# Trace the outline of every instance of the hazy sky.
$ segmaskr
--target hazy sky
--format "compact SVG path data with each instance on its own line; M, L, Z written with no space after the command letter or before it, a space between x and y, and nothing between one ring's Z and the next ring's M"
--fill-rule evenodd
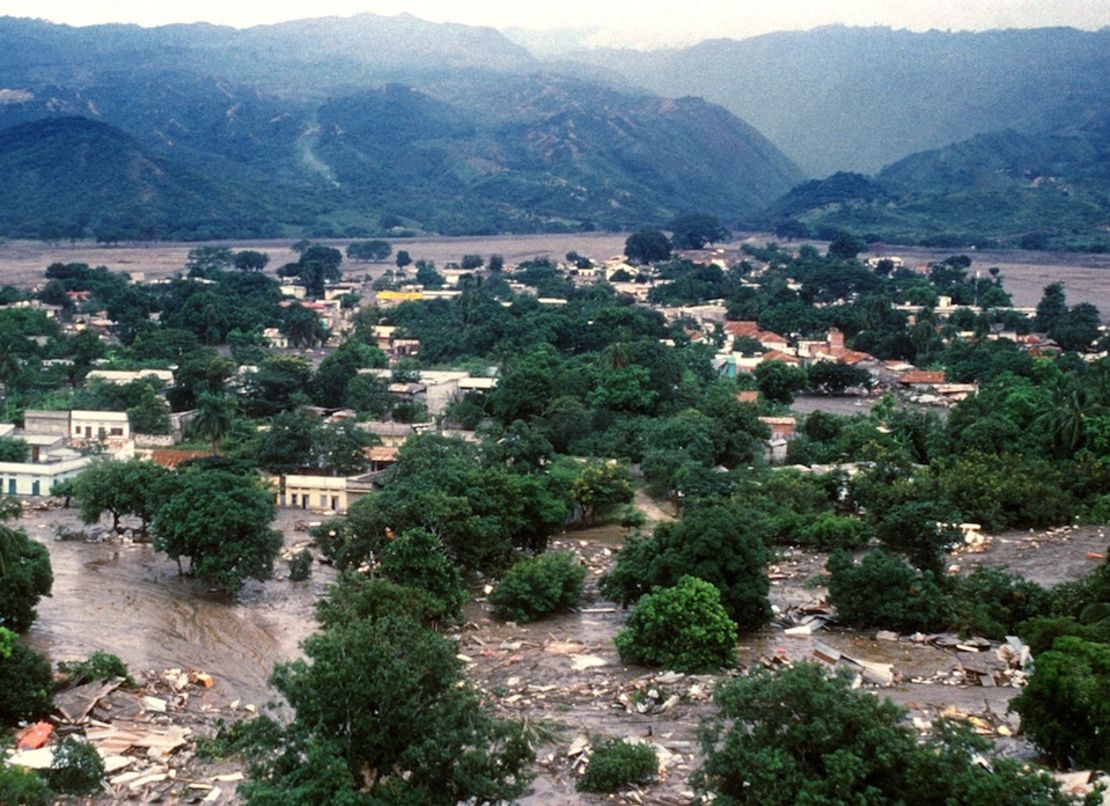
M204 21L241 27L301 18L369 12L389 15L407 11L425 20L528 29L594 28L594 43L645 46L681 44L719 36L741 38L775 30L804 29L835 22L853 25L879 24L915 30L940 29L973 29L1067 25L1094 30L1110 24L1109 0L842 0L687 0L681 4L670 0L391 0L316 0L310 4L295 0L91 0L0 0L0 15L36 17L77 25L105 22L132 22L147 26L178 22Z

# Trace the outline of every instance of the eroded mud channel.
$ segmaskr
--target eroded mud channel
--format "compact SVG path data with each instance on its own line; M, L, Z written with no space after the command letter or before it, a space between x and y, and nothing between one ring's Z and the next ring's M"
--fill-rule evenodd
M466 608L466 625L457 632L460 657L487 702L501 713L526 720L540 741L534 788L523 803L599 803L609 799L575 792L576 768L585 763L584 749L597 737L634 737L657 746L665 771L659 784L620 795L623 801L662 804L690 802L689 774L699 765L696 728L712 707L710 694L720 676L690 676L621 665L613 641L626 613L597 594L597 579L609 568L624 536L618 528L607 527L562 535L551 547L574 551L589 568L586 596L579 611L523 626L494 621L482 596ZM53 597L42 600L30 643L54 661L84 657L98 648L121 656L133 670L193 669L211 674L216 685L194 696L212 717L194 721L192 728L200 736L212 731L216 715L229 718L228 703L263 705L275 697L265 682L274 662L298 656L300 642L314 630L313 603L334 575L328 565L316 564L310 582L289 583L284 563L278 562L275 581L249 586L234 605L197 588L191 580L178 577L176 565L147 546L113 540L101 543L55 541L54 526L79 527L74 510L28 511L23 524L28 533L49 547L55 576ZM771 570L771 599L780 617L771 627L741 640L738 673L756 664L777 665L833 654L890 668L890 679L880 684L862 674L860 684L907 707L914 724L923 728L945 711L965 719L1009 754L1033 757L1007 707L1021 671L997 644L883 636L836 628L833 622L808 634L787 635L787 628L824 609L823 554L789 550L780 552ZM1045 585L1080 577L1094 566L1087 553L1104 553L1108 542L1104 530L1084 528L994 536L980 553L962 553L949 560L963 571L979 565L1007 566ZM278 521L289 547L308 539L289 512ZM142 800L151 794L120 787L118 800ZM234 802L234 786L225 786L222 802ZM160 782L162 796L172 796L174 783ZM655 506L652 518L667 517Z

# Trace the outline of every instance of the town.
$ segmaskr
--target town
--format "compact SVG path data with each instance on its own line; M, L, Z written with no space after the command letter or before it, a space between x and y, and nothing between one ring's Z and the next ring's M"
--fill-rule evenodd
M463 254L439 267L397 241L295 242L281 267L260 249L201 244L171 277L55 261L31 287L0 289L1 491L7 495L5 538L28 571L5 599L4 633L30 631L2 717L24 724L9 764L55 775L59 758L91 746L102 761L95 785L107 798L265 798L295 785L318 787L306 802L326 802L359 783L370 746L404 764L407 711L363 725L366 743L347 749L299 720L345 678L318 679L333 651L376 670L366 703L417 671L408 652L424 653L438 690L475 691L423 713L418 736L445 731L443 753L479 744L487 777L420 767L405 783L431 802L529 797L564 800L584 791L616 791L625 802L681 803L730 783L714 742L699 744L698 725L712 714L714 685L769 686L759 697L835 699L845 721L874 719L890 743L910 742L899 765L921 797L987 785L1037 788L1046 804L1099 796L1098 705L1037 684L1047 668L1104 686L1106 677L1068 658L1103 657L1109 595L1103 524L1110 515L1108 336L1097 309L1049 282L1037 307L1013 307L1002 272L959 254L919 266L847 237L822 246L729 235L710 215L628 235L623 255L547 254L513 263L496 254ZM59 658L49 636L53 614L81 604L43 599L60 555L160 567L155 584L221 613L289 608L312 667L292 654L252 661L298 714L259 713L263 688L236 690L240 669L199 666L187 657L155 670L149 648L129 646L130 665L104 650ZM316 766L343 760L344 775L297 784L293 757ZM942 774L920 778L934 749L954 759ZM1060 736L1055 707L1091 723ZM1057 761L1055 777L1023 765L1039 752ZM473 735L450 733L439 720L476 719ZM909 712L872 712L876 694L892 697ZM117 623L123 636L128 607L104 601ZM306 749L312 735L327 742L329 760ZM964 762L967 751L996 754L983 766ZM62 662L56 681L35 648ZM738 747L755 764L760 743Z

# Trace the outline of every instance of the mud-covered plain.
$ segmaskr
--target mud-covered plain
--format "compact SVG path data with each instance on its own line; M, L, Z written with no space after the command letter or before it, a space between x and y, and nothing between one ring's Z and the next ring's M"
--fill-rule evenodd
M600 803L608 798L575 792L575 781L587 759L589 744L598 738L629 737L654 744L662 763L659 783L618 795L622 801L663 804L690 802L689 774L699 765L697 726L712 711L712 688L723 677L741 674L750 667L814 660L814 651L829 648L859 660L892 665L893 681L881 687L862 679L861 685L906 707L913 723L922 729L944 712L966 718L1010 755L1034 757L1007 705L1018 689L1005 684L986 687L970 683L961 666L995 658L997 646L984 647L979 661L968 652L902 636L887 641L873 633L837 628L834 620L811 635L791 636L785 630L801 613L825 609L824 554L782 548L769 569L776 622L757 633L740 638L738 667L720 676L688 676L621 664L613 642L626 613L597 593L597 580L611 565L626 533L622 528L612 526L564 533L552 541L552 548L573 551L588 568L586 596L576 611L524 625L495 621L481 585L465 613L465 624L453 632L468 677L496 712L525 721L539 744L533 789L523 803ZM212 735L218 720L249 715L241 709L248 703L262 708L276 697L265 683L274 662L298 656L298 644L315 629L312 606L334 575L330 566L317 562L310 582L291 583L280 560L274 581L250 584L235 603L213 595L178 575L174 564L147 546L114 539L98 543L56 541L54 527L79 528L74 510L28 508L22 525L49 548L55 571L54 596L43 600L29 640L54 661L82 657L99 648L120 655L134 671L157 673L170 667L199 670L214 676L214 688L198 693L189 721L196 736ZM1094 567L1090 555L1106 551L1107 535L1100 528L1066 528L1047 532L998 534L975 552L959 551L948 562L957 574L981 565L1005 566L1046 585L1079 577ZM283 512L278 522L289 549L308 540L302 513ZM639 495L636 503L652 522L671 517L670 507ZM224 785L224 799L234 799L233 787ZM120 799L136 795L125 787Z

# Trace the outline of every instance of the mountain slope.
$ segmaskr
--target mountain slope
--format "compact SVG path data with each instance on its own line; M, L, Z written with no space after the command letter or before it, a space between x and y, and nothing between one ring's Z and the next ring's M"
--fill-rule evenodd
M671 100L539 71L526 52L493 30L427 23L414 18L363 15L262 26L242 31L205 24L148 29L120 25L79 28L0 18L0 129L75 115L102 122L133 138L127 145L171 179L184 170L191 182L158 184L145 173L151 207L136 206L134 186L83 212L69 204L53 212L58 225L84 221L93 230L106 221L130 231L156 229L161 236L191 237L217 229L229 235L360 235L376 233L399 218L406 228L453 233L634 226L661 222L690 209L715 213L730 222L749 217L802 178L796 167L759 133L723 109L696 99ZM7 234L34 232L51 206L35 196L34 163L37 159L55 184L50 147L71 148L81 135L71 121L68 141L53 135L34 148L17 134L24 219L14 207L6 221ZM103 134L87 128L85 153L95 156Z
M60 117L23 124L0 131L0 175L4 176L4 193L0 195L0 227L14 235L35 235L42 231L66 235L75 226L94 225L103 233L117 228L139 236L172 230L200 238L219 230L225 220L235 216L242 232L263 234L274 230L264 198L243 183L219 180L169 158L150 152L133 138L109 125L77 117Z
M714 40L676 51L579 51L575 57L619 72L647 89L669 95L695 94L722 105L757 127L811 175L826 175L839 170L870 173L911 153L937 148L985 132L1009 128L1028 134L1110 104L1110 29L1088 32L1062 28L955 33L936 31L917 33L879 28L829 26L804 32L775 33L744 40Z
M988 245L1104 249L1110 246L1110 113L1103 111L1077 123L1030 136L1010 130L982 134L943 148L911 155L881 170L872 181L858 175L847 179L843 174L798 186L769 208L769 215L785 231L801 229L783 225L781 218L794 218L813 230L840 228L861 234L870 232L888 241L947 246Z

